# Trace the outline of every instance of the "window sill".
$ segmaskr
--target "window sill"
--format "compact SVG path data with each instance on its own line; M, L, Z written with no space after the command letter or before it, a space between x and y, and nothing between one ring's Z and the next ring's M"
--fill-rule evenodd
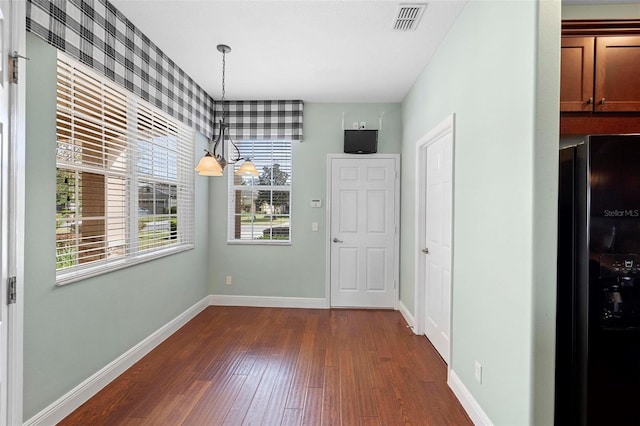
M272 241L268 240L228 240L227 243L229 245L253 245L276 246L291 246L293 242L289 241L280 241L276 240Z
M59 287L104 274L157 259L186 251L193 249L195 246L192 244L185 244L177 247L167 248L167 249L146 254L140 254L131 258L127 258L98 265L88 266L85 268L70 272L62 273L56 275L56 281L55 285Z

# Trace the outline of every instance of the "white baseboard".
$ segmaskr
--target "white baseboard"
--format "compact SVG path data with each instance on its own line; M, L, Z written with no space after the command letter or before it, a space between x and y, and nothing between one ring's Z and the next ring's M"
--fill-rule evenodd
M493 426L493 424L482 408L454 371L450 368L447 382L450 387L473 422L477 426Z
M286 297L254 296L224 295L209 295L209 305L228 306L270 307L289 308L329 309L326 298L308 298Z
M54 425L63 419L112 381L138 361L208 306L208 296L194 305L133 347L47 407L24 423L24 426L47 426Z
M412 330L416 334L415 319L408 309L404 304L402 301L399 301L398 309L404 318L407 324Z

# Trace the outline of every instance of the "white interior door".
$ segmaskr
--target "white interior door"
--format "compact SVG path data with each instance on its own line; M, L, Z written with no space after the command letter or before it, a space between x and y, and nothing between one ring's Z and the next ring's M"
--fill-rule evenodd
M373 156L352 157L346 158L330 158L330 224L328 228L330 240L330 293L331 306L338 307L395 308L397 301L397 240L396 236L397 202L396 194L398 157L377 158Z
M445 361L449 363L450 352L452 260L452 224L453 202L453 127L448 131L437 131L419 148L419 174L418 189L420 206L418 216L421 224L418 228L420 233L418 261L420 265L418 279L423 280L424 296L422 300L424 315L424 333Z

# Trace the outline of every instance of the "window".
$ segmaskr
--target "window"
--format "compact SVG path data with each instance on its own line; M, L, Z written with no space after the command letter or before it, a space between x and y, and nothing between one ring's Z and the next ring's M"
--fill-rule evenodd
M260 174L256 177L242 177L233 174L242 162L236 163L228 175L229 183L229 195L228 242L236 242L266 244L288 244L291 240L291 166L292 148L291 141L281 141L268 140L264 141L239 141L237 145L242 157L247 157L251 158Z
M71 59L59 53L57 66L56 229L56 264L58 285L126 266L193 247L194 235L194 178L192 168L194 144L194 132L133 95Z

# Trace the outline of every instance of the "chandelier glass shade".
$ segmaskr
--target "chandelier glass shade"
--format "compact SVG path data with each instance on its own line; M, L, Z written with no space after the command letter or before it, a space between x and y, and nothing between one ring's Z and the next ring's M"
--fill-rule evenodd
M241 176L257 176L258 172L253 162L249 159L246 159L243 164L237 169L235 174Z
M199 171L199 175L210 176L223 176L222 168L216 159L211 153L212 152L207 151L205 155L200 160L194 171Z

